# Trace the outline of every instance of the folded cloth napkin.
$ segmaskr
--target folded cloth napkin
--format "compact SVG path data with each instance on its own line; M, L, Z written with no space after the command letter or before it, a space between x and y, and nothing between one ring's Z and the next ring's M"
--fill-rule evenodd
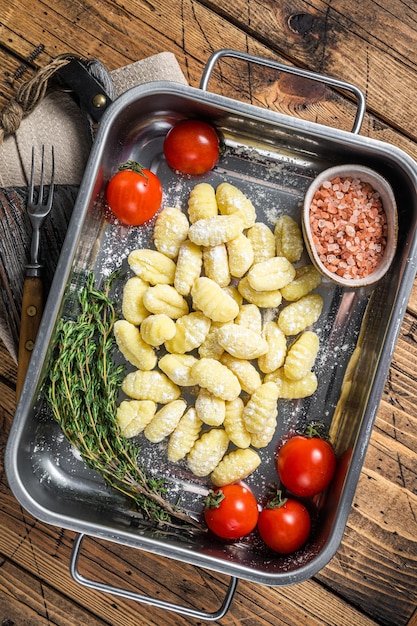
M34 110L23 120L15 134L7 136L0 148L0 235L1 239L0 254L0 337L16 362L24 270L30 249L31 227L26 213L27 187L30 176L32 145L39 154L41 146L45 144L45 154L48 154L48 144L54 144L55 164L55 182L54 207L45 224L41 243L45 265L44 275L46 287L52 278L68 223L91 147L92 138L89 122L70 95L62 91L54 91L44 98ZM163 52L110 72L115 97L133 86L158 80L168 80L183 84L187 82L173 53Z

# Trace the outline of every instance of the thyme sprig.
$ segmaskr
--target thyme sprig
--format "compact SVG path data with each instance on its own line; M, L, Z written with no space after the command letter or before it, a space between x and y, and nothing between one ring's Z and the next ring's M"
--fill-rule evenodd
M79 293L79 312L76 319L60 319L47 387L47 398L55 419L59 423L66 438L79 452L86 465L100 474L109 485L133 500L137 508L146 518L160 523L173 525L173 519L199 527L198 523L180 509L172 505L163 497L166 492L163 480L156 479L149 475L138 460L138 449L136 445L120 435L120 430L116 420L118 394L124 374L124 367L115 365L112 356L115 346L113 328L116 317L115 309L109 295L114 275L105 281L101 291L94 287L94 275L89 274L85 285Z

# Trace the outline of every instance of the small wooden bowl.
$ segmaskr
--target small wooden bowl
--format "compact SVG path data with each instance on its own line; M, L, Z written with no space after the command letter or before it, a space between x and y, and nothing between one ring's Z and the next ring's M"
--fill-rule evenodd
M323 276L344 287L355 288L371 285L380 280L387 272L393 260L396 251L398 231L398 219L396 202L392 188L385 178L372 169L364 166L349 164L330 168L320 173L311 184L306 193L303 206L302 221L302 229L307 250L313 263ZM387 221L387 242L382 256L372 272L361 278L345 278L329 270L320 259L316 246L313 240L312 231L310 223L310 207L316 191L320 189L325 181L330 181L337 177L358 179L362 182L370 184L380 197Z

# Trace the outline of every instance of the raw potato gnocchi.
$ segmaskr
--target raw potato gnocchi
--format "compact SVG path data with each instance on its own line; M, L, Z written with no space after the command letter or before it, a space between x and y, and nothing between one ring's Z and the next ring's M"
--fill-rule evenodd
M123 400L117 409L116 416L116 420L119 426L122 437L130 438L134 437L141 433L154 417L157 406L155 402L148 400Z
M244 479L255 471L260 464L261 460L258 453L254 450L250 448L244 449L236 449L225 455L211 474L211 481L216 486L223 486Z
M126 320L117 320L114 325L114 335L119 349L127 360L136 367L143 370L152 370L155 366L157 362L157 357L152 347L147 343L143 339L138 328Z
M154 242L157 250L172 259L176 259L178 255L180 247L187 237L189 226L188 220L185 214L179 208L169 207L165 207L158 216L155 223L154 232Z
M170 436L168 444L167 453L168 460L172 462L177 462L185 457L190 451L199 436L202 426L202 422L198 416L194 407L190 407L182 417Z
M126 375L121 388L128 398L119 404L116 417L123 436L132 437L141 434L156 444L168 438L167 455L169 462L183 461L195 476L207 477L218 486L245 479L260 465L258 450L270 444L276 431L279 399L299 399L315 393L318 382L313 367L318 352L318 335L307 328L319 319L323 305L321 295L311 292L320 284L321 276L312 265L296 266L303 252L303 241L299 225L289 216L280 216L273 229L256 220L256 211L250 199L235 186L225 182L215 188L207 182L194 185L188 197L188 214L177 207L165 207L156 218L153 240L155 249L132 250L127 260L135 275L126 282L123 292L122 311L124 319L115 323L115 337L121 352L138 369ZM194 396L193 407L180 397L182 390Z
M217 466L226 452L229 444L229 440L224 429L218 428L213 428L202 434L200 438L195 442L187 457L187 463L189 468L193 474L199 477L204 477L209 475Z

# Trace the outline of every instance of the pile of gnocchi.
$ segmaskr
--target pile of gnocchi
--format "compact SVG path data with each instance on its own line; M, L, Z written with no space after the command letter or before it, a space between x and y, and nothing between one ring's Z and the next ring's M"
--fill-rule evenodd
M307 397L315 392L318 382L313 367L319 348L319 336L309 328L320 318L323 305L321 295L313 292L322 278L311 264L299 266L303 251L303 238L298 224L288 215L279 217L273 229L257 220L256 211L250 199L234 185L224 181L216 188L204 181L195 185L189 194L187 214L177 207L165 207L158 216L154 228L154 249L136 249L129 254L128 262L133 274L124 285L122 304L123 318L115 322L114 333L119 350L136 369L126 375L121 388L127 398L119 404L116 417L123 436L130 438L142 433L150 442L158 443L167 438L167 457L170 462L184 461L196 477L209 477L214 485L221 486L245 479L260 465L259 449L270 444L277 426L277 400Z

